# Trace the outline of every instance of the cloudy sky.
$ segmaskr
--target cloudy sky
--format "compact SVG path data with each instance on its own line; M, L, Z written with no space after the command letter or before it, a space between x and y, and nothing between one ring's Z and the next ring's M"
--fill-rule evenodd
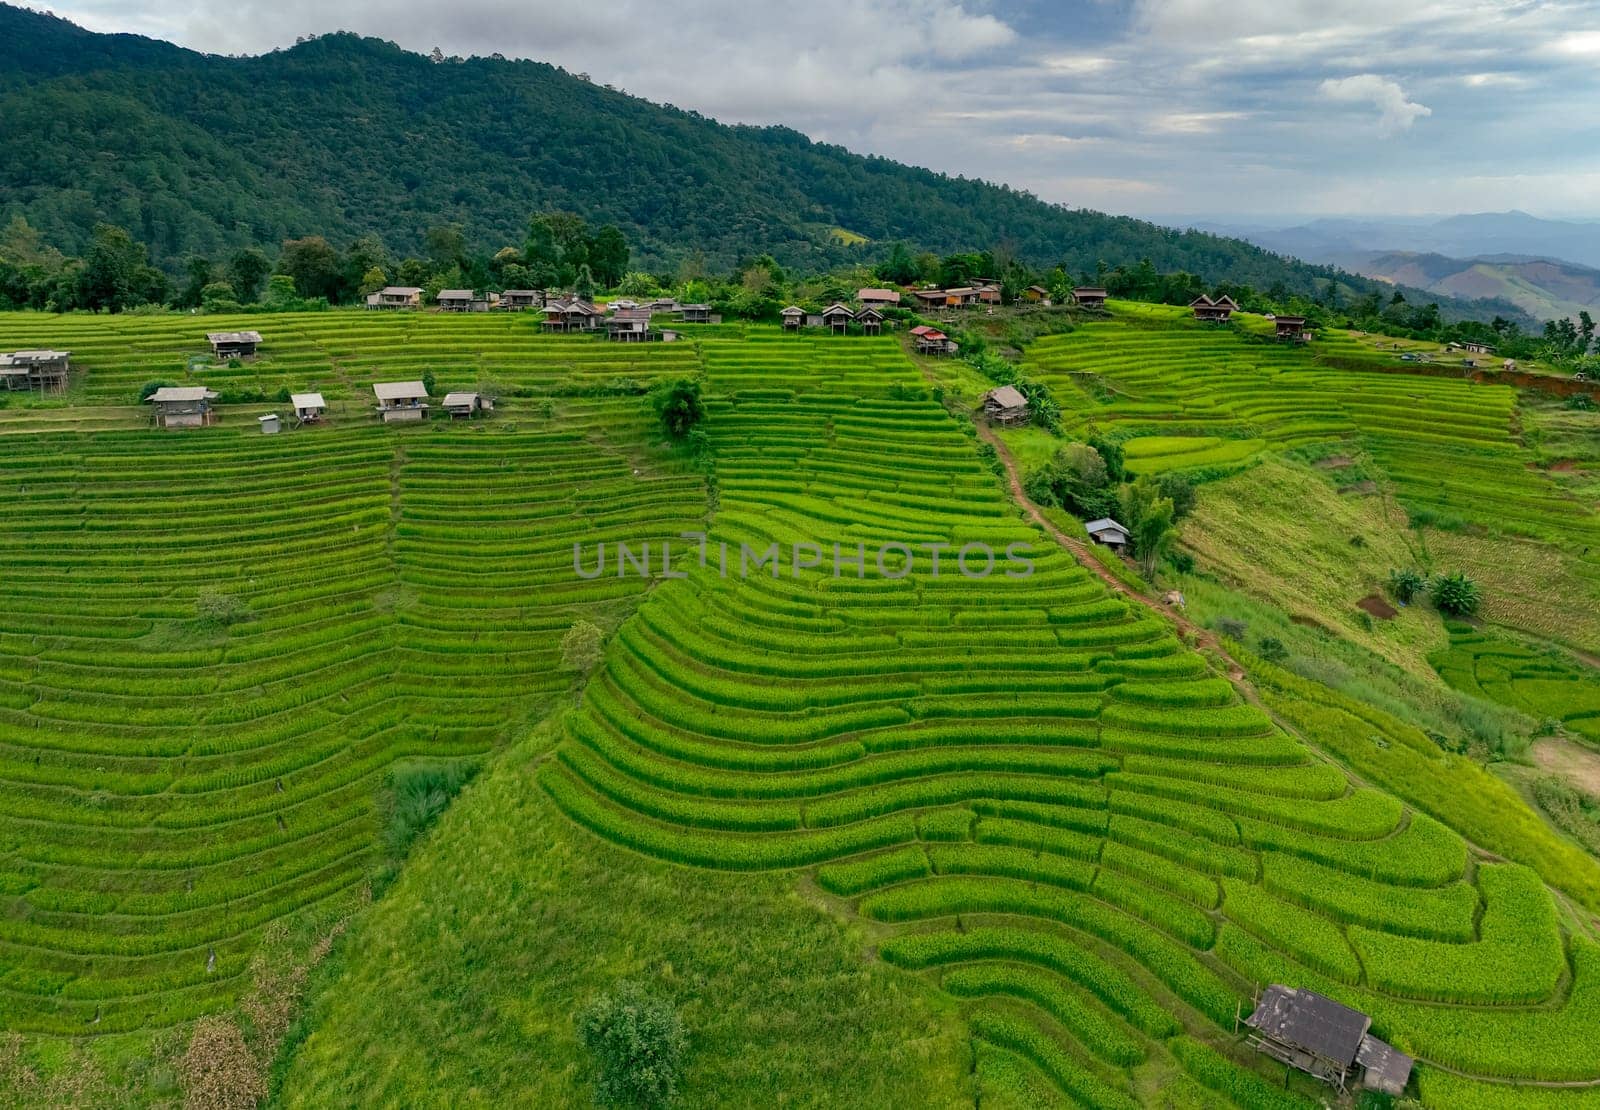
M779 4L754 0L611 0L607 3L529 0L49 0L54 12L96 30L137 32L215 53L254 53L291 44L299 36L344 28L447 54L502 54L550 61L635 94L730 121L788 124L820 139L953 173L1004 181L1054 201L1140 215L1213 217L1240 223L1306 214L1420 214L1520 209L1547 216L1600 216L1600 0L823 0Z

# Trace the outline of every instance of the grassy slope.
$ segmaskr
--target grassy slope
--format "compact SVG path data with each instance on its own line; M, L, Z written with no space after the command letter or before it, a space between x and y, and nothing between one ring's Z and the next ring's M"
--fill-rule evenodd
M865 937L809 901L786 875L730 875L663 864L609 844L564 818L532 780L531 763L541 748L538 739L514 750L459 800L386 898L376 905L309 1020L315 1029L289 1062L283 1084L285 1105L312 1107L368 1101L410 1105L579 1105L587 1099L587 1067L571 1015L621 978L642 979L677 1001L691 1036L692 1054L683 1089L685 1106L949 1106L970 1103L970 1050L954 1009L914 979L862 958Z

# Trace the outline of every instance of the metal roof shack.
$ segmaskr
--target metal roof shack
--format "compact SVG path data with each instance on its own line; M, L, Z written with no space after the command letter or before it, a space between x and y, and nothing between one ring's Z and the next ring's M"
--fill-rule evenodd
M412 309L420 307L422 289L418 287L387 286L381 290L369 295L366 302L368 308L395 309Z
M577 298L567 299L559 298L545 303L544 310L546 318L542 323L543 329L557 332L592 331L597 329L604 314L592 304Z
M443 289L436 295L436 301L441 311L450 312L469 312L475 309L475 300L473 291L469 289ZM486 300L483 305L487 307Z
M460 417L470 419L483 412L490 410L492 406L480 393L473 391L459 391L446 394L441 402L442 406L452 419Z
M990 420L1006 425L1026 423L1029 417L1026 396L1013 385L1003 385L988 392L983 399L983 411Z
M718 322L713 317L711 306L707 304L696 303L679 305L678 310L684 323L708 324Z
M1107 298L1107 291L1102 287L1080 286L1073 289L1073 299L1080 307L1098 309L1104 309Z
M147 397L147 402L155 406L154 415L156 425L165 428L196 427L214 424L216 415L210 404L218 398L218 393L203 386L163 386Z
M420 381L375 383L372 389L378 401L377 411L385 423L422 421L426 419L428 408L427 401L429 396L425 384Z
M256 354L256 348L262 341L262 337L258 331L240 331L207 333L207 338L212 348L214 355L220 362L231 358L253 358Z
M1227 296L1215 300L1203 294L1190 303L1195 319L1208 322L1227 322L1237 305Z
M1112 518L1100 518L1085 523L1085 530L1092 539L1105 546L1118 550L1126 546L1130 537L1130 531Z
M497 307L503 310L520 310L528 308L543 307L544 297L542 290L529 290L505 290L500 295Z
M863 288L857 291L857 298L864 306L877 307L884 307L899 306L902 297L898 291L880 288Z
M1275 328L1275 339L1287 339L1297 343L1305 343L1311 339L1311 332L1306 329L1306 318L1302 316L1284 315L1279 315L1274 318Z
M836 302L824 309L821 315L824 325L830 328L834 334L842 334L848 331L849 326L855 319L855 313L845 305Z
M1403 1091L1411 1071L1412 1059L1369 1035L1370 1017L1316 992L1273 984L1263 992L1245 1023L1252 1031L1247 1042L1262 1052L1345 1091L1356 1067L1361 1066L1367 1085L1395 1095Z
M803 326L806 313L798 306L792 305L783 309L780 313L783 329L788 330L798 330Z
M326 400L320 392L291 394L290 402L295 411L296 424L301 424L317 422L323 419L327 408Z
M70 366L70 351L40 350L19 350L9 355L0 355L0 382L7 390L24 389L37 389L42 393L63 391L66 387Z

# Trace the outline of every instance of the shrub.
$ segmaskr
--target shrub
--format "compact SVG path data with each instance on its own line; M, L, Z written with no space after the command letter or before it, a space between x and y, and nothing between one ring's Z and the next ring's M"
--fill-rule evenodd
M247 619L250 612L241 598L213 587L205 587L199 591L195 604L197 623L208 628L226 628Z
M1231 639L1242 642L1247 631L1248 626L1246 622L1233 618L1220 618L1216 625L1218 632Z
M1437 576L1432 585L1431 596L1436 607L1444 614L1459 617L1471 616L1476 612L1482 601L1481 591L1475 582L1459 570L1450 574Z
M1258 640L1257 651L1260 656L1270 662L1280 662L1288 657L1288 650L1281 640L1275 637L1263 637Z
M403 856L416 837L434 822L475 773L476 766L460 761L452 761L444 764L397 767L389 776L391 797L385 841L390 854L396 858Z
M1426 588L1427 580L1420 572L1413 568L1391 570L1389 577L1389 592L1402 604L1409 604Z
M1170 472L1157 479L1158 495L1173 501L1173 520L1182 520L1193 510L1197 502L1197 494L1193 483L1188 476L1177 472Z
M563 637L561 643L561 654L564 666L586 677L600 661L603 655L603 634L597 626L588 620L576 620Z
M657 1107L670 1105L675 1099L688 1038L674 1006L668 1000L649 994L642 985L624 980L613 991L594 1000L576 1017L579 1039L594 1057L596 1066L595 1095L597 1103L610 1106Z
M665 381L649 392L650 402L661 423L663 429L672 440L683 440L703 419L706 413L700 380L693 378L682 378L671 381Z

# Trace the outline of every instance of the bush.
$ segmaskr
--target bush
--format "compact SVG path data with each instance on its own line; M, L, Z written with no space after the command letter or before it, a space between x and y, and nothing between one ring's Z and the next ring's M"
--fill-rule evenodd
M174 386L177 384L166 380L149 381L140 389L139 399L140 403L146 402L154 393L163 388Z
M1413 568L1391 570L1389 577L1389 590L1393 597L1402 604L1409 604L1426 588L1427 582L1425 576Z
M650 400L665 432L671 439L682 440L704 419L706 412L700 380L693 378L682 378L672 381L665 381L650 392Z
M206 587L199 591L195 603L197 622L203 626L214 628L225 628L247 619L250 611L241 598L213 587Z
M475 765L458 761L443 764L398 767L390 773L391 801L388 826L385 831L386 847L394 858L402 857L416 837L434 822L475 773Z
M1438 576L1433 583L1430 595L1436 607L1444 614L1457 617L1469 617L1478 610L1482 600L1481 592L1476 583L1462 572L1458 571L1450 574Z
M595 1097L599 1105L659 1108L674 1102L688 1038L675 1008L668 1000L651 995L640 984L624 981L611 993L597 998L576 1017L580 1040L596 1059Z
M1216 625L1218 632L1227 637L1236 641L1242 642L1248 627L1246 622L1233 618L1220 618Z
M1278 663L1287 658L1289 653L1282 641L1275 637L1261 637L1257 645L1257 651L1260 656L1270 662Z
M599 627L589 621L580 619L574 623L564 635L561 642L561 653L564 666L586 677L600 661L603 655L603 635Z

